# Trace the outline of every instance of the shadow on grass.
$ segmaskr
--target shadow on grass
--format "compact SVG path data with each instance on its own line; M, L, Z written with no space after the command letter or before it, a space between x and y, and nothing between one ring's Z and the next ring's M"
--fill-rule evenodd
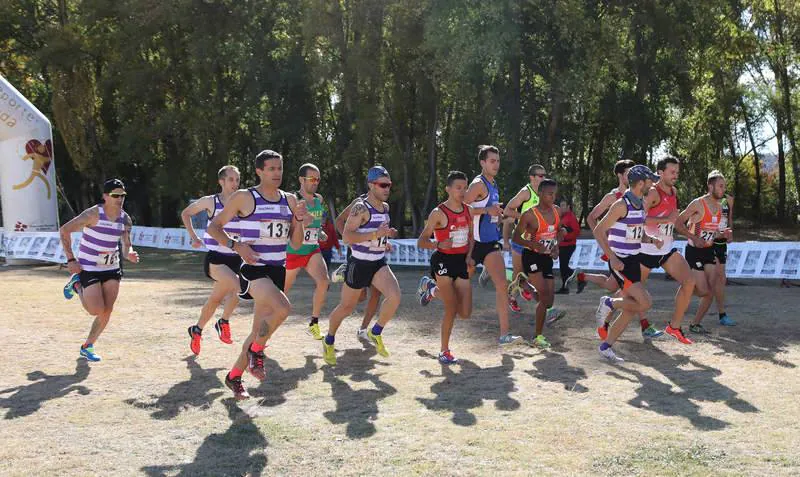
M524 371L528 374L537 379L550 382L562 383L566 391L581 393L585 393L589 391L587 387L578 382L587 378L587 374L583 368L574 367L569 365L564 355L550 351L542 351L543 358L532 362L536 369Z
M184 359L190 374L189 378L174 385L162 396L151 396L155 401L148 402L135 399L130 399L123 401L139 409L152 410L151 417L155 419L164 420L174 419L181 412L191 408L203 409L209 407L218 398L224 394L224 386L216 374L224 368L203 369L197 362L195 356L190 356Z
M324 382L331 384L332 397L336 402L336 410L324 412L324 417L334 424L346 424L346 435L352 439L359 439L369 437L375 434L377 430L373 422L377 419L379 413L378 402L398 392L394 387L380 379L380 374L370 372L378 365L387 365L372 359L377 354L374 348L370 347L364 349L347 349L339 358L339 364L337 368L327 366L323 367ZM369 382L373 385L374 389L356 389L341 377L348 375L353 383Z
M319 369L313 360L321 358L318 356L305 356L305 362L304 366L296 368L284 369L274 360L268 357L265 361L265 368L267 371L267 379L260 384L255 393L251 393L255 397L264 396L258 402L259 406L272 407L278 406L286 402L286 394L290 391L296 389L301 381L305 381Z
M164 476L168 475L187 476L260 476L266 467L268 460L266 450L268 444L267 440L249 415L240 409L235 400L231 398L222 400L231 423L228 429L223 433L216 433L208 435L197 451L193 462L185 464L166 466L147 466L140 469L149 476Z
M701 413L700 405L695 402L724 402L730 409L743 413L755 413L759 411L756 407L739 397L737 392L715 380L722 373L717 369L703 364L682 355L671 356L656 348L652 348L649 353L644 353L638 358L638 362L663 374L672 383L665 383L638 371L621 367L607 374L617 378L640 384L635 397L628 402L631 406L652 411L665 416L678 416L686 418L697 429L705 431L721 430L728 427L730 423ZM673 386L679 387L679 391L673 391ZM692 369L684 369L688 365Z
M514 368L514 359L511 355L503 354L501 366L482 368L468 360L461 360L455 365L441 365L442 374L436 375L424 370L419 373L426 378L444 378L431 385L431 392L437 396L433 399L417 397L416 399L430 410L452 412L452 422L461 426L471 426L477 423L477 417L469 410L481 407L484 400L494 400L496 409L504 411L518 410L521 403L509 396L515 389L514 379L510 375ZM436 358L425 350L418 350L417 354L423 358Z
M27 374L28 380L34 383L0 390L0 396L13 393L10 397L4 398L0 397L0 408L8 408L5 419L12 419L27 416L39 410L44 402L60 398L72 392L77 392L82 395L90 394L90 389L78 384L88 377L90 370L88 362L82 358L77 358L75 373L63 375L49 375L41 371L34 371Z

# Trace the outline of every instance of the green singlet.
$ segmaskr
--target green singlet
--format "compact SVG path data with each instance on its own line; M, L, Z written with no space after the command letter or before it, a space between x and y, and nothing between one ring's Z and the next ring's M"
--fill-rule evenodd
M317 195L312 202L307 204L307 211L315 218L310 226L305 228L303 235L303 243L300 248L295 249L289 244L287 244L287 253L295 255L309 255L315 252L319 247L319 234L322 224L322 219L325 208ZM297 194L298 199L302 199L302 195L299 191Z

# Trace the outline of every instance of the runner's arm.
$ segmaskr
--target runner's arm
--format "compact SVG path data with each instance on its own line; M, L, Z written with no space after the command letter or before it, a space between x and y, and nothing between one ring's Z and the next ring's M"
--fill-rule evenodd
M214 205L214 200L213 196L205 196L188 205L181 213L181 219L191 238L192 242L198 242L201 240L197 235L192 223L191 218L204 210L210 215Z
M334 224L336 231L341 234L344 239L344 227L347 220L350 214L350 212L354 204L360 200L356 199L348 205L335 219Z
M71 233L82 230L84 227L96 225L99 219L99 215L97 207L93 206L80 214L59 228L59 233L63 250L69 262L75 260L72 248Z
M124 229L121 238L122 244L122 248L124 253L124 257L131 262L138 263L139 259L138 253L133 249L131 239L132 221L129 215L126 214L125 219Z
M433 235L434 229L441 227L441 219L443 214L439 208L435 208L431 212L417 241L417 247L422 249L435 250L437 249L437 243L435 240L431 240L431 236Z
M692 233L688 228L687 223L697 221L697 215L702 215L702 207L699 199L694 199L685 210L680 213L675 223L675 230L680 234L686 237L693 242L697 241L702 243L702 239L697 235Z
M234 218L238 216L244 211L246 206L253 202L251 193L247 190L240 190L233 194L225 205L222 211L216 214L208 226L207 233L221 245L225 246L233 238L224 231L223 227Z
M523 203L531 198L530 193L527 187L523 187L511 200L506 206L502 214L507 217L511 217L515 219L520 219L521 213L517 210Z
M367 232L363 233L357 232L358 228L369 221L370 214L365 204L360 200L351 207L350 213L344 226L343 237L344 241L351 245L372 240L374 240L387 234L387 232L382 232L382 235L377 232ZM388 225L382 224L381 228L388 231Z
M523 235L526 230L534 230L538 229L538 221L535 215L529 210L522 214L513 232L512 237L514 242L530 250L532 250L538 253L543 253L543 248L541 244L533 240L524 239Z
M586 219L590 229L594 230L597 226L600 219L607 210L613 205L616 199L613 193L607 193L595 207L590 212Z
M469 186L465 195L463 202L467 204L470 204L478 201L485 197L488 193L485 185L481 179L477 181L473 181ZM488 214L489 208L482 208L472 207L473 215L479 215Z
M474 259L472 259L472 255L475 243L472 226L470 225L468 235L468 250L467 254L466 259L468 266L475 267ZM472 207L466 204L464 204L469 212L470 216L469 223L472 224Z
M308 214L305 201L301 200L298 200L296 196L292 194L286 194L287 202L293 214L292 220L290 226L290 232L289 243L292 248L297 249L303 245L303 239L304 229L308 220Z

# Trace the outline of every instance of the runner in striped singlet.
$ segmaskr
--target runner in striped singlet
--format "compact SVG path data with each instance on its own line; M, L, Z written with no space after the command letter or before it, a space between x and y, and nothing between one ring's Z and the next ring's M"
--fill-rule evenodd
M117 297L122 276L119 242L122 242L122 256L133 263L138 263L139 257L132 247L130 237L132 223L130 218L123 209L126 193L124 183L118 179L110 179L103 184L103 203L89 208L59 229L63 249L67 258L67 266L72 275L64 290L65 297L70 300L77 291L86 312L95 317L88 337L80 349L80 355L91 361L100 361L100 356L95 353L93 345L108 324ZM80 240L78 257L73 256L71 234L82 229L83 233Z
M387 201L391 192L392 181L387 170L381 166L374 166L368 171L367 178L369 190L367 198L356 203L352 208L344 228L343 238L350 246L352 255L348 258L345 274L345 282L342 288L341 301L329 316L329 330L323 341L323 356L326 363L331 366L337 365L334 345L336 332L344 319L352 312L358 302L361 290L374 285L385 297L380 310L378 322L368 332L368 338L375 345L377 353L385 357L389 356L382 339L382 332L384 328L393 317L400 303L400 289L396 278L385 260L388 239L397 236L397 230L390 227L389 206Z
M306 202L308 212L313 218L312 224L304 229L302 246L298 248L293 248L290 243L287 250L287 263L286 286L285 290L287 294L293 285L300 269L304 269L315 282L315 290L313 295L312 312L307 331L313 338L321 341L322 337L319 326L319 317L325 302L326 295L330 283L327 266L321 252L319 242L327 240L327 236L322 230L322 220L325 209L323 198L317 191L321 178L319 169L314 164L306 163L299 168L299 174L300 188L296 194L297 198Z
M679 216L676 223L676 230L689 239L686 249L686 259L695 277L695 294L702 297L690 330L695 333L707 333L701 322L714 298L714 291L720 278L716 268L718 264L713 245L715 239L722 237L730 238L731 232L727 225L723 228L723 219L721 201L725 196L726 184L724 176L720 172L715 170L710 173L707 179L708 193L694 200L689 205ZM735 322L726 316L720 319L720 325L727 326L734 326Z
M242 289L239 297L252 297L255 303L252 331L244 343L240 355L225 380L237 400L250 398L242 382L242 373L246 369L261 382L266 378L264 350L269 339L291 312L291 304L283 291L285 282L286 249L289 242L297 248L302 245L304 226L311 224L312 217L307 214L305 202L279 189L283 171L283 157L273 150L263 150L255 157L255 169L260 181L258 186L236 192L208 226L208 233L213 239L238 253L243 261L240 271ZM240 238L233 237L224 230L224 226L237 217L238 221Z
M602 297L595 316L601 321L615 309L621 309L622 313L609 328L607 336L599 348L600 354L609 361L623 361L615 355L611 347L622 333L635 313L644 313L651 307L652 299L641 283L641 262L639 254L643 243L654 243L660 248L664 243L644 233L646 214L643 202L644 193L652 187L653 182L659 178L647 166L637 165L628 170L629 190L611 206L608 212L593 231L595 237L603 251L609 258L609 270L622 290L622 298Z
M220 244L205 231L202 240L198 237L192 224L191 217L205 211L208 216L207 230L208 224L222 210L229 199L239 188L240 176L238 168L232 165L227 165L218 170L218 182L221 189L220 193L203 197L195 201L182 211L181 218L190 236L192 248L199 248L204 244L208 250L204 262L204 274L215 282L212 291L202 309L197 323L188 329L190 340L190 349L196 356L200 353L203 328L214 315L223 300L225 304L221 318L215 323L214 327L221 341L227 344L232 344L229 320L239 302L239 278L238 274L242 261L236 252ZM223 227L229 235L239 237L238 219L234 218Z

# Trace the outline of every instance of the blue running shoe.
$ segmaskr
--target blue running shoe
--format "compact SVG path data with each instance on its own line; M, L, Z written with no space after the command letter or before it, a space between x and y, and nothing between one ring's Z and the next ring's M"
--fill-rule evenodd
M719 319L719 324L723 326L736 326L736 322L727 316L727 314L723 314Z
M101 358L99 355L95 354L94 350L93 345L91 345L85 348L81 347L80 351L80 355L88 360L93 362L97 362L101 360Z
M657 329L652 325L649 326L649 327L642 331L642 335L644 339L650 339L657 338L663 335L665 333L662 331Z
M79 283L79 274L73 274L70 278L66 285L64 286L63 291L64 297L68 300L72 299L76 292L75 285Z

